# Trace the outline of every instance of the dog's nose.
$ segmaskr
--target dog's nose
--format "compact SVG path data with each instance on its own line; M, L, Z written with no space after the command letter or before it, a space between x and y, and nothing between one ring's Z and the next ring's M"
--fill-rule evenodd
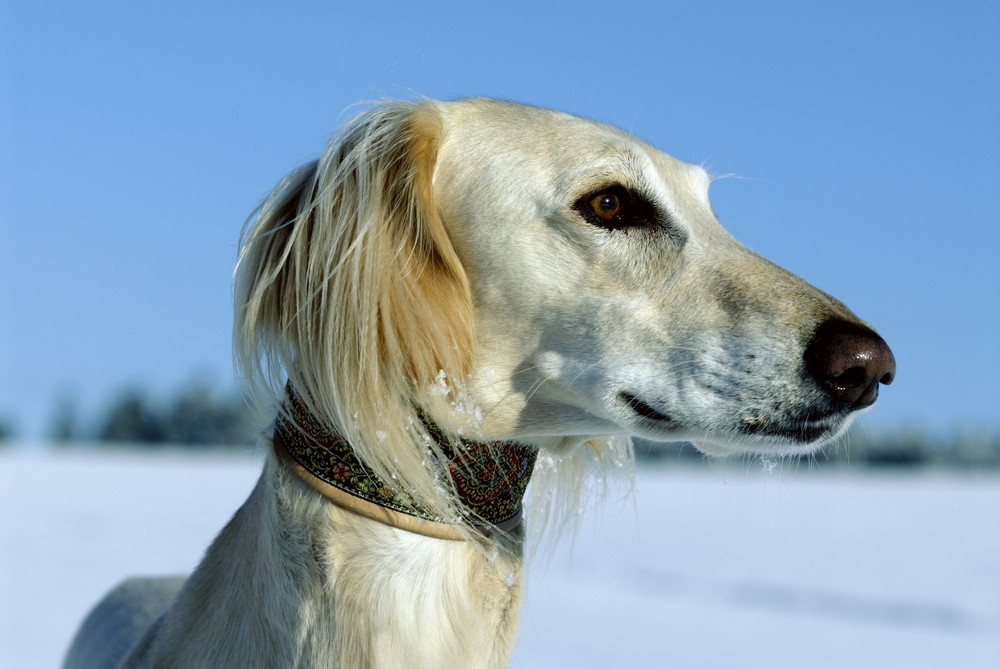
M860 409L871 405L877 400L879 383L889 385L893 381L896 371L896 363L892 352L883 339L868 328L842 320L835 319L823 323L817 330L805 353L806 367L812 376L834 401L851 410Z

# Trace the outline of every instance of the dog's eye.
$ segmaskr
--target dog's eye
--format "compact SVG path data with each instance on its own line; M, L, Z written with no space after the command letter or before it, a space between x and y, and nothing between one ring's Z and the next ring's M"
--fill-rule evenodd
M621 198L615 194L610 192L606 192L593 197L588 204L592 212L601 220L607 222L611 222L622 212L623 206Z
M585 195L574 203L573 208L581 214L584 219L593 225L610 230L620 230L641 227L656 223L658 219L656 208L642 195L634 192L621 185L610 185Z

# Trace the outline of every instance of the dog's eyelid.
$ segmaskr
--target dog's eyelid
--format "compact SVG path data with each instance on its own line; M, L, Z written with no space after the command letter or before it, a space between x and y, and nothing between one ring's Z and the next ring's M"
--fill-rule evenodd
M631 229L650 228L664 228L668 230L674 230L669 214L654 203L654 199L639 189L632 188L617 182L611 182L600 186L589 188L575 200L571 208L581 215L584 220L596 227L613 231L627 231ZM600 200L604 195L614 196L621 204L619 213L610 219L593 210L593 203Z

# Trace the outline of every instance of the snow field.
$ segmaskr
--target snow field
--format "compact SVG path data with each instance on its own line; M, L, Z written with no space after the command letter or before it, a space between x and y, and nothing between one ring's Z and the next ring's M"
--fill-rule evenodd
M1000 668L1000 476L917 472L826 471L709 464L668 463L638 470L635 496L622 500L620 495L591 504L575 533L564 535L554 551L531 558L519 643L511 666L519 669L604 668L868 668L892 666L975 669ZM206 546L248 494L260 470L260 456L254 453L140 452L61 452L0 450L0 667L27 669L58 666L76 626L94 602L125 575L185 572L194 567Z

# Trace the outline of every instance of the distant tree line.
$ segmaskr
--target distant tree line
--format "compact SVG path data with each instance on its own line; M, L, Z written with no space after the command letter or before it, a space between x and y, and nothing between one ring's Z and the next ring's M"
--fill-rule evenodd
M953 466L967 468L987 468L1000 467L1000 430L968 428L946 433L934 432L912 427L869 431L862 429L853 430L830 450L829 460L841 463L855 463L876 466Z
M2 417L0 417L0 444L10 439L14 436L14 429L11 423Z
M815 465L821 467L839 466L904 467L942 467L972 469L1000 468L1000 429L972 429L943 433L915 428L903 428L868 430L863 426L852 430L835 442L824 447L820 452L801 458L803 468ZM661 460L683 460L704 458L693 445L686 443L662 445L636 440L636 456L640 461Z
M241 394L234 390L220 390L207 382L188 383L168 398L158 398L142 387L129 387L117 393L95 418L87 419L79 415L78 406L72 397L62 397L57 402L50 428L50 437L58 443L96 442L110 444L174 445L191 446L216 445L243 445L252 443L263 423Z
M50 438L59 443L91 442L160 445L243 445L252 443L271 417L258 415L235 389L221 390L204 381L194 381L183 386L168 398L158 398L142 387L126 388L115 395L95 417L85 418L79 415L77 403L71 395L58 399L50 426ZM937 466L974 469L1000 468L1000 429L990 428L935 432L917 427L886 429L870 429L862 425L815 454L803 458L802 466L856 466L930 467ZM704 457L691 444L679 443L662 445L636 439L636 451L639 462L699 459ZM14 436L13 422L0 415L0 444Z

